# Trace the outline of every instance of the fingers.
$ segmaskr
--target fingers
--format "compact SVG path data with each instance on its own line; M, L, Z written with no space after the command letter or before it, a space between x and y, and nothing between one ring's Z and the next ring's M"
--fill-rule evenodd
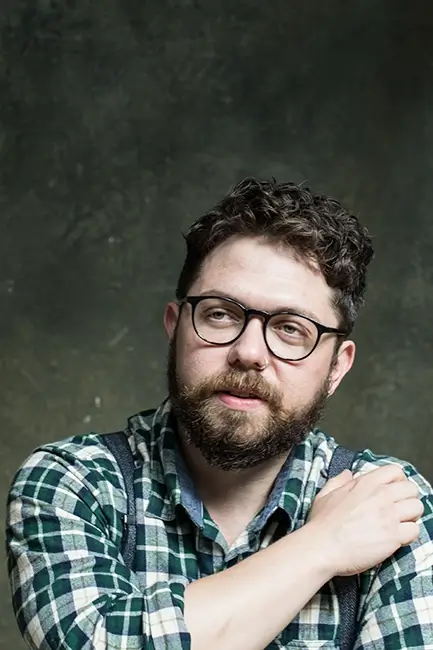
M422 503L419 499L414 498L410 499L406 499L395 504L396 511L398 518L400 522L408 522L412 521L415 522L423 515L424 511L424 507Z
M407 478L402 468L398 465L391 463L390 464L377 468L357 477L355 481L362 482L368 482L377 486L399 482L407 481Z
M385 490L388 497L391 501L396 502L401 501L405 499L413 499L419 497L419 489L417 485L412 480L407 479L406 481L399 481L383 486L384 491Z
M335 490L349 483L353 480L353 476L351 470L346 469L336 476L331 479L329 479L321 490L318 496L321 497L325 496Z
M412 543L419 537L420 533L420 527L417 523L413 522L404 522L400 524L399 531L399 541L402 546L407 545Z

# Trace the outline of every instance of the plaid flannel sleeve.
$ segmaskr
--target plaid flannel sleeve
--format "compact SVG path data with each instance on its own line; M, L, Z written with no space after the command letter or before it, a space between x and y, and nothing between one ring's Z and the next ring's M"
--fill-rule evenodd
M13 481L8 498L6 538L8 565L14 611L21 633L31 648L41 650L105 650L112 647L121 650L155 649L174 650L190 650L190 639L183 617L183 598L185 586L179 583L158 582L147 589L140 588L137 576L126 568L119 553L122 530L122 513L119 507L119 494L123 493L121 480L109 454L100 443L95 461L89 460L95 452L73 443L42 447L31 455L19 470Z
M361 627L355 650L433 650L433 495L431 486L421 477L411 465L403 464L406 476L417 483L424 508L424 514L420 521L420 536L414 544L403 547L381 565L378 569L361 612Z

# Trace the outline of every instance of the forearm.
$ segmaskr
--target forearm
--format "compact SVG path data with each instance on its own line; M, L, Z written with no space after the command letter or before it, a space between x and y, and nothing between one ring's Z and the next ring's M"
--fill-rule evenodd
M193 650L262 650L283 630L305 605L332 576L322 555L319 536L313 523L307 525L243 561L234 567L191 583L185 591L185 621L191 636Z

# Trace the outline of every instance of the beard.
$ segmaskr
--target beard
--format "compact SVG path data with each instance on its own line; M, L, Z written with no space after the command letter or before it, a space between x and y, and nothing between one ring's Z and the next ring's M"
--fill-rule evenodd
M264 462L289 453L292 447L303 441L321 418L329 395L331 370L311 401L306 405L296 408L284 408L282 394L267 383L258 371L243 371L234 369L205 379L192 387L186 386L178 376L176 365L176 333L170 343L167 370L168 390L174 413L185 437L185 442L196 447L210 466L226 471L237 471L254 467ZM265 402L268 411L267 415L259 415L253 411L244 411L231 409L225 406L218 398L219 392L242 393L251 393Z

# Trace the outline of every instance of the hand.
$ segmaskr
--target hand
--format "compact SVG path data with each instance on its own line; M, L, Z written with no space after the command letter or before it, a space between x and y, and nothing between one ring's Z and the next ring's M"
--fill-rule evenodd
M416 484L407 479L402 469L393 463L355 478L349 470L344 470L341 474L327 482L314 501L307 525L315 526L327 562L329 558L332 575L353 575L366 570L378 564L396 552L401 546L409 544L416 540L419 535L419 526L416 522L422 515L424 510Z

